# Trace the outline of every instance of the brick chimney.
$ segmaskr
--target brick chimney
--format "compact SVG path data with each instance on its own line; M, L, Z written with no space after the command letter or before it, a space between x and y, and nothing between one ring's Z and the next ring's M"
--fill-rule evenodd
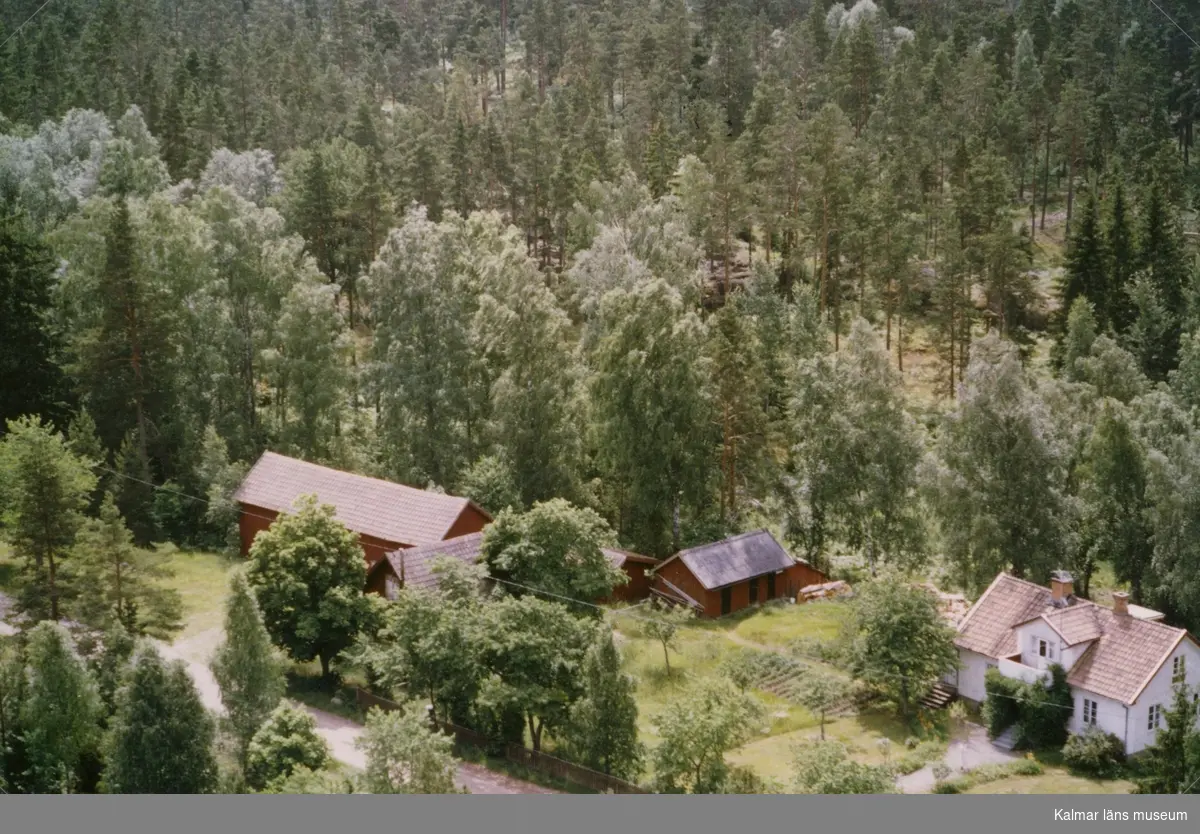
M1112 609L1114 614L1126 616L1129 615L1128 602L1129 598L1129 594L1125 592L1112 592L1113 605Z
M1059 570L1051 574L1050 588L1052 592L1052 600L1058 604L1062 604L1068 601L1073 594L1073 576L1067 571Z

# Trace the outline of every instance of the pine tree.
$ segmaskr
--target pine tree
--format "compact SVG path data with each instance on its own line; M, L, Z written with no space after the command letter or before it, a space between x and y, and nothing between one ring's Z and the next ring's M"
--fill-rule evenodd
M638 712L633 680L622 670L620 654L610 632L599 635L584 661L584 695L573 707L570 720L565 727L566 742L578 760L585 765L628 781L636 780L641 771L644 748L638 740L637 720Z
M1182 246L1177 220L1172 216L1160 185L1156 181L1152 185L1142 210L1141 223L1138 239L1137 263L1151 282L1168 318L1162 335L1161 354L1158 360L1162 366L1154 377L1159 378L1176 365L1182 321L1186 306L1185 292L1188 280L1186 259Z
M1189 688L1185 685L1176 685L1171 707L1164 716L1165 726L1158 730L1153 744L1147 749L1137 786L1139 793L1160 794L1194 793L1200 786L1200 735L1195 720L1196 706Z
M215 678L220 688L230 727L238 741L244 764L250 741L279 703L284 691L283 667L264 624L257 604L241 572L233 574L227 599L224 631L225 640L217 649L210 664Z
M1133 274L1137 267L1137 257L1132 232L1130 227L1123 187L1119 181L1114 190L1106 232L1105 250L1109 258L1108 273L1110 277L1109 316L1112 325L1118 333L1124 333L1133 321L1134 313L1130 293Z
M151 645L139 648L116 699L116 709L106 741L103 783L108 793L197 794L213 792L216 788L217 768L214 753L215 728L182 661L166 663Z
M110 618L117 620L131 636L151 634L165 639L182 626L182 602L178 590L160 585L158 580L171 576L163 556L137 548L109 491L100 506L98 518L87 520L79 532L71 565L73 579L81 592L75 605L80 621L102 628Z
M62 562L69 554L96 480L89 468L90 462L81 459L73 453L62 436L36 418L23 418L7 423L7 433L0 448L0 482L4 489L3 517L9 541L16 555L22 559L22 584L19 602L22 609L35 620L61 618L64 596Z
M42 622L29 631L26 657L28 688L19 713L28 768L26 789L34 793L72 793L81 787L86 759L94 755L99 736L100 701L95 684L86 665L77 653L74 642L64 627L56 623Z

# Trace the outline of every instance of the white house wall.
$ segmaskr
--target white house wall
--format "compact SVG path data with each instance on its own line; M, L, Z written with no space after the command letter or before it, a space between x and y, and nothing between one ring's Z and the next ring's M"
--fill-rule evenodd
M989 667L997 665L996 661L980 654L965 650L959 649L960 666L957 681L958 693L960 697L981 703L986 698L985 681L986 672Z
M1138 699L1130 708L1130 734L1127 743L1127 754L1137 753L1154 742L1157 731L1148 729L1149 708L1155 704L1160 704L1164 713L1173 704L1174 688L1172 681L1173 659L1181 655L1186 656L1186 681L1189 687L1200 685L1200 651L1192 641L1185 638L1155 674Z
M1037 669L1045 669L1055 663L1062 664L1063 642L1062 637L1043 620L1037 619L1016 630L1017 639L1022 664ZM1051 649L1051 655L1047 657L1042 657L1038 655L1036 639L1046 640Z
M1096 726L1104 731L1124 740L1126 736L1126 706L1121 702L1083 690L1077 687L1071 687L1074 709L1067 726L1071 733L1081 733L1087 729L1084 719L1083 700L1087 699L1097 703L1096 716ZM1132 731L1136 712L1130 708L1129 717L1130 731Z

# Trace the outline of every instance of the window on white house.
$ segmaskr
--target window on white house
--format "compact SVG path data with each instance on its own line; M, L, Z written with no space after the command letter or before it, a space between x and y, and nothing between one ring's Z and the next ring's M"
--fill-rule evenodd
M1097 702L1089 699L1083 699L1083 724L1092 725L1096 724L1097 718Z
M1186 679L1185 656L1181 655L1173 658L1172 675L1172 683L1181 683Z
M1038 653L1040 657L1050 657L1050 648L1048 642L1038 638Z
M1154 730L1159 728L1161 720L1162 708L1160 704L1155 704L1150 707L1148 713L1148 730Z

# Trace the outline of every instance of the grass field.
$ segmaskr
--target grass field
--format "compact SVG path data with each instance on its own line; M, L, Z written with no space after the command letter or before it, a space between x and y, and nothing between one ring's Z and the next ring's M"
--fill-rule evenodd
M963 792L969 794L1129 794L1134 785L1126 780L1097 780L1074 775L1063 768L1055 767L1048 767L1045 773L1035 776L1015 776L979 785Z
M225 601L231 571L239 567L238 563L227 557L215 553L192 551L174 551L169 553L167 563L174 575L165 583L181 592L184 612L184 627L178 638L187 638L222 625Z
M774 648L785 649L798 640L833 641L838 638L846 619L847 607L837 602L822 602L802 605L770 605L759 608L749 615L736 620L732 630L740 637L757 644Z

